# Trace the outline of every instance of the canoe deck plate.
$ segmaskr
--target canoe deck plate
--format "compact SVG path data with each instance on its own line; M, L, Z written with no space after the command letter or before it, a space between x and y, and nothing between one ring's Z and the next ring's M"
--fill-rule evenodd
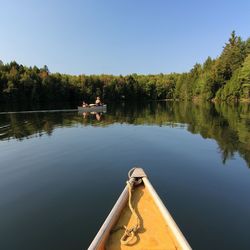
M140 178L147 177L147 176L142 168L137 168L137 167L133 169L131 171L133 170L132 175L131 173L130 178Z

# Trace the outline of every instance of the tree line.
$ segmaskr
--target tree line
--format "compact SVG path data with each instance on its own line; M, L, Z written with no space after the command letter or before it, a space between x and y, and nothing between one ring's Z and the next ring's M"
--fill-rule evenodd
M244 41L233 31L228 41L223 48L222 53L215 59L208 57L206 61L202 64L196 63L190 71L186 73L179 73L148 75L131 74L126 76L103 75L72 75L56 73L50 73L47 65L41 68L35 67L26 67L14 61L10 63L4 64L0 59L0 102L10 103L8 102L37 104L65 102L78 103L85 99L88 102L93 101L96 96L100 96L104 101L125 100L125 101L138 100L157 100L164 99L193 100L191 99L233 101L250 100L250 38Z

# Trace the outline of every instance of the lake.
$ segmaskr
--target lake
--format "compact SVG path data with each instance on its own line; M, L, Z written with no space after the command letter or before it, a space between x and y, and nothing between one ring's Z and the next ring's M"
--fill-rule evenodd
M0 249L9 250L51 250L86 249L114 204L124 187L129 169L136 165L144 168L151 182L193 249L249 249L250 243L249 231L250 215L250 105L202 104L163 102L151 102L138 105L121 104L120 106L108 105L108 111L104 114L79 114L75 112L0 114Z

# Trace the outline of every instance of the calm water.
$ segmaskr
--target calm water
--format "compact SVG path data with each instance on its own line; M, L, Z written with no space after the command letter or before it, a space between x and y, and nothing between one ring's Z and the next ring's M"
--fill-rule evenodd
M76 112L58 113L12 114L0 115L0 249L7 250L67 250L86 249L124 187L128 170L135 165L139 165L145 169L152 183L191 245L195 249L249 249L250 243L249 231L250 217L250 107L246 105L235 107L224 105L201 105L174 103L150 103L131 107L127 105L116 107L110 105L107 113L99 116L94 114L85 116Z

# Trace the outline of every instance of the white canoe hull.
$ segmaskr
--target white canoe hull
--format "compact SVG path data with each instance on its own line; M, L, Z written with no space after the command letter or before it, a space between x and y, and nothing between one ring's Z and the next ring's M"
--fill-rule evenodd
M98 106L86 107L82 107L78 106L78 111L81 112L106 112L107 108L107 105L101 105L103 106Z

